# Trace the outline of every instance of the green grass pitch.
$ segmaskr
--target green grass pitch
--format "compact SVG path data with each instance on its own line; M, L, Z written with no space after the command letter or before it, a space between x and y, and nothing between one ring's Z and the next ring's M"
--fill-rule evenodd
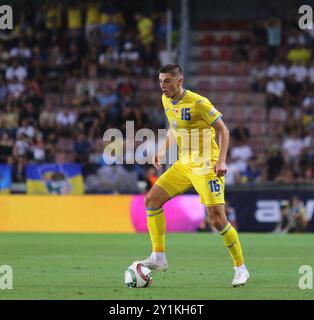
M251 277L247 286L240 288L231 288L233 273L231 260L220 236L213 234L167 234L167 252L169 268L166 273L154 273L152 287L144 289L127 289L124 285L123 272L134 259L146 258L150 250L150 240L147 234L36 234L0 233L0 266L6 264L13 267L13 290L0 290L0 299L93 299L100 300L123 299L207 299L314 299L314 290L302 290L298 288L298 281L301 276L298 272L301 265L311 265L314 269L314 234L296 235L240 234L247 264Z

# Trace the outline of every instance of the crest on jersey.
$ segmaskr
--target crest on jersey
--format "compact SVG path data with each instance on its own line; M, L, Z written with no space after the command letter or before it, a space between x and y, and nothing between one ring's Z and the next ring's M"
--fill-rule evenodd
M172 112L176 115L178 115L179 111L177 108L172 108Z

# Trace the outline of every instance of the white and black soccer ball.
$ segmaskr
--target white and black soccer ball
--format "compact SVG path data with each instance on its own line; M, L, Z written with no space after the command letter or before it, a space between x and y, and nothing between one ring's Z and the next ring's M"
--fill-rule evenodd
M124 277L125 281L125 285L129 288L146 288L150 286L152 282L152 273L150 269L144 266L140 263L136 263L129 266L125 272Z

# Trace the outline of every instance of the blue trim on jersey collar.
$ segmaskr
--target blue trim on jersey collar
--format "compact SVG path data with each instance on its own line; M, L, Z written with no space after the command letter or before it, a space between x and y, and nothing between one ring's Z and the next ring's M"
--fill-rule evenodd
M174 105L178 104L184 97L186 94L187 90L185 88L184 91L181 97L177 100L171 100L170 98L171 103Z

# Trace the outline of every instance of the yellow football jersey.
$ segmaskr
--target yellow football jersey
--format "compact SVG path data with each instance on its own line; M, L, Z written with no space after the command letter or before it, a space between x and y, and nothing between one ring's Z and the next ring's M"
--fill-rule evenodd
M203 169L212 171L214 165L218 159L219 155L219 148L215 139L215 131L212 126L220 119L222 115L211 103L207 98L193 92L189 90L185 90L185 92L180 100L174 101L162 95L162 102L167 118L179 148L179 162L187 165L194 169L200 169L200 174Z

